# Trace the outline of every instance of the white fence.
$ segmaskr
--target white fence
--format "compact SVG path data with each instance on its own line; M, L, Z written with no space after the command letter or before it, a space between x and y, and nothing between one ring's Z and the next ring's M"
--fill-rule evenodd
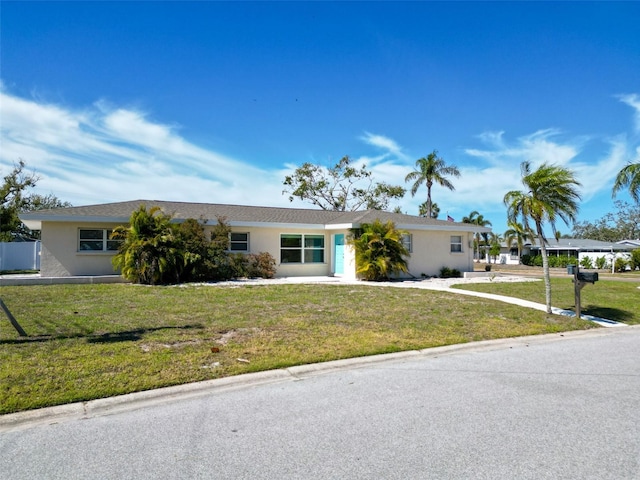
M19 270L40 270L40 261L41 241L34 242L0 242L0 271Z

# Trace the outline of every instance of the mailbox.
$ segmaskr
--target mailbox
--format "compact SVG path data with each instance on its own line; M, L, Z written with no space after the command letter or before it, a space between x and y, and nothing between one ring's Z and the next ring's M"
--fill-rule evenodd
M598 279L598 273L596 272L578 272L577 277L579 281L591 283L595 283Z

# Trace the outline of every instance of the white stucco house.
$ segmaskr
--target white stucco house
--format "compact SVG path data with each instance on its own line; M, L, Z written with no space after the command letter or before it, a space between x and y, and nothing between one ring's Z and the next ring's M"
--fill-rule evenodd
M148 209L157 206L177 222L192 218L205 221L205 230L209 230L216 224L218 218L224 218L232 231L229 244L230 251L248 253L269 252L276 261L277 276L342 276L348 278L356 278L354 253L347 241L351 229L378 219L384 222L392 220L398 228L406 231L405 242L411 254L408 263L410 276L437 275L442 267L473 272L473 237L476 232L489 232L487 228L467 224L375 210L348 212L327 211L323 210L177 202L149 200L134 200L123 202L45 210L21 214L20 218L31 230L41 230L42 249L40 265L42 277L54 277L115 274L111 261L118 248L118 242L110 239L110 233L116 226L128 224L131 213L143 205Z

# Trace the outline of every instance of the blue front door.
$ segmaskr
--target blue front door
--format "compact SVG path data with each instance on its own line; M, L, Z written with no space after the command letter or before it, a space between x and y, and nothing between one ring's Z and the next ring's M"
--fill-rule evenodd
M334 274L340 275L344 273L344 248L345 234L336 234L334 240L335 253L334 260Z

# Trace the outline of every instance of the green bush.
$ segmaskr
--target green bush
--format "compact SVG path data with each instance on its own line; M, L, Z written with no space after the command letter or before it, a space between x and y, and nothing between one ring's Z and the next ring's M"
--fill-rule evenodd
M583 268L588 269L592 269L593 267L593 262L591 258L592 257L586 256L581 259L580 264Z
M631 257L629 261L629 266L630 266L632 270L640 269L640 248L636 249L631 252Z
M616 258L615 263L615 272L622 272L626 271L626 268L628 264L627 260L623 258Z
M440 277L443 278L459 278L461 277L461 273L459 270L455 269L451 269L445 266L440 269Z
M595 261L596 267L598 269L602 269L606 268L607 264L607 261L605 257L603 256L601 257L597 257Z

